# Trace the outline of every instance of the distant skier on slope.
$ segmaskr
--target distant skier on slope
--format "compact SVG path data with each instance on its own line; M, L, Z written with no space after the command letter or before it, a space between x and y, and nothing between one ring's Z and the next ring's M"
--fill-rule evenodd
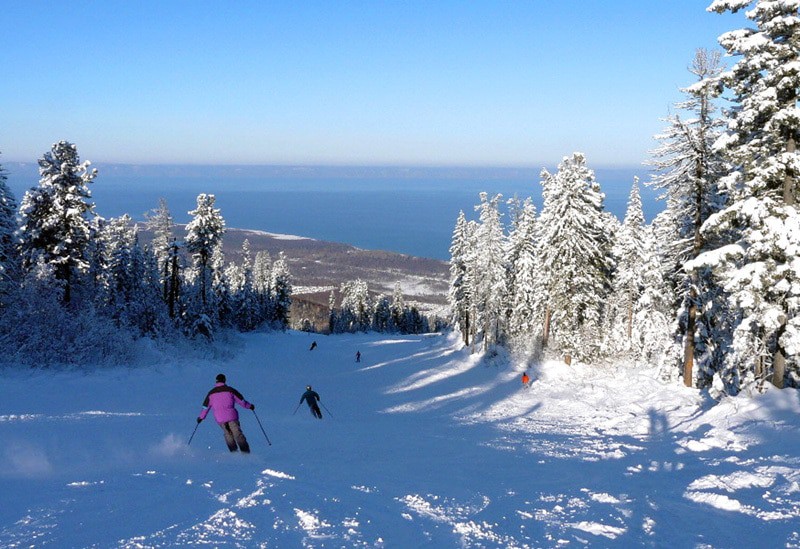
M355 356L356 360L357 363L361 361L361 354L358 350Z
M311 351L313 351L317 346L317 342L315 341L313 341L309 349Z
M522 375L521 381L524 388L528 388L530 385L531 380L526 371Z
M254 410L255 406L245 400L241 393L226 384L226 378L224 374L217 374L215 386L208 393L203 403L203 409L196 420L198 424L205 419L209 411L213 409L215 419L222 429L228 449L232 452L239 450L244 453L250 453L250 448L245 436L240 427L238 412L235 408L236 404L244 408Z
M312 414L319 419L322 419L322 415L319 407L317 402L320 400L319 394L312 390L312 386L308 385L300 400L300 405L305 399L310 409Z

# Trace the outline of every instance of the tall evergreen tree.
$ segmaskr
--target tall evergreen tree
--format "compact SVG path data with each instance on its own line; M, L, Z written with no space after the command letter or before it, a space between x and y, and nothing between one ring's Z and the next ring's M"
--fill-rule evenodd
M341 331L351 332L366 331L370 329L373 310L367 282L360 279L342 283L340 290L342 297L340 308L340 315L339 323Z
M70 303L75 283L80 274L85 273L90 268L87 253L91 236L90 218L95 215L88 185L96 178L97 170L89 170L90 162L80 162L76 145L60 140L39 161L40 185L30 190L24 195L20 210L21 222L20 233L23 268L31 270L41 257L45 263L53 266L56 279L63 285L63 302Z
M718 333L717 320L726 314L718 309L719 288L710 275L709 268L688 272L684 267L684 262L695 258L711 245L700 229L709 217L721 209L723 201L718 182L726 167L720 155L712 147L719 137L723 121L715 116L714 98L719 94L716 79L722 71L719 53L698 49L689 71L699 79L695 84L682 90L687 99L676 104L677 109L689 114L685 120L678 113L667 118L668 127L658 138L663 143L654 153L654 164L658 172L650 184L664 192L667 202L668 219L673 220L672 234L663 235L670 244L666 264L673 265L672 282L679 298L675 338L675 344L681 347L681 371L686 385L691 386L696 376L700 387L706 384L716 356L711 351Z
M394 288L390 308L391 319L390 320L390 327L391 331L404 331L404 312L406 308L405 302L400 284L399 282L396 282Z
M192 255L196 275L199 285L200 299L205 313L208 305L213 275L212 260L214 252L221 244L225 228L225 224L219 209L214 208L215 196L202 193L198 195L196 209L188 212L193 218L186 227L187 234L186 241L186 248Z
M509 305L509 335L515 346L527 352L531 351L541 327L538 321L536 290L536 209L529 197L524 202L515 217L514 229L509 236L509 254L507 260L509 267L508 285Z
M644 289L643 273L645 246L645 227L638 178L634 178L629 197L626 213L620 228L616 233L612 253L615 263L615 268L612 286L612 293L606 316L609 323L607 335L610 351L623 352L633 350L639 335L634 333L634 317L636 313L636 305Z
M473 268L471 275L471 290L477 315L475 322L482 334L484 350L504 342L505 330L504 324L506 307L506 242L499 207L499 202L502 196L498 194L490 199L486 193L480 193L481 203L475 207L481 216L474 234L474 245L471 249Z
M257 315L260 321L270 321L273 317L273 303L271 291L272 261L269 253L263 250L256 253L255 259L253 265L253 284L257 299Z
M153 232L152 249L158 261L158 269L161 274L164 302L168 301L170 292L170 250L175 239L173 234L174 226L173 219L165 199L161 198L157 209L153 210L147 217L147 228Z
M292 289L291 276L287 260L283 252L279 252L278 257L272 265L271 278L271 294L273 297L273 320L282 329L289 327L292 298Z
M460 211L453 233L450 251L451 256L450 265L450 283L448 295L448 302L450 307L452 324L458 327L465 345L469 345L473 319L471 317L472 302L470 272L468 265L469 257L471 253L469 228L463 211ZM399 324L399 315L395 320L395 324Z
M729 244L702 255L695 266L711 265L730 296L730 303L741 312L741 319L736 326L722 379L733 390L753 379L770 379L775 386L783 387L787 380L794 385L800 385L800 251L800 214L797 203L800 192L800 156L796 149L800 136L800 112L797 105L800 89L800 19L797 0L716 0L709 9L717 12L736 11L754 5L745 15L755 26L722 34L719 40L724 49L738 60L731 70L721 75L721 80L732 93L734 106L729 113L727 134L717 142L718 147L730 161L733 169L721 182L729 198L726 208L708 220L706 230L717 235L734 235Z
M545 342L548 329L548 321L552 321L553 333L562 350L582 358L593 357L599 349L600 321L604 302L609 290L609 241L603 207L604 196L601 192L593 171L587 167L584 155L576 152L562 160L555 175L545 170L541 172L544 204L539 218L536 257L540 272L540 295L545 296Z

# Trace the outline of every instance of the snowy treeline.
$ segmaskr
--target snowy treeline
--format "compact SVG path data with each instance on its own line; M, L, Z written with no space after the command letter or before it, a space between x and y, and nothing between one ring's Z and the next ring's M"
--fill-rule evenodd
M621 223L603 209L603 195L582 153L564 158L555 174L541 171L543 206L538 216L530 200L511 202L509 230L504 231L499 197L481 196L478 221L468 221L462 212L456 223L451 248L451 288L449 297L454 323L460 330L465 344L487 347L502 344L526 354L550 351L589 361L624 354L661 363L665 375L698 387L711 387L712 394L731 393L768 380L778 387L800 385L800 213L797 206L800 165L797 144L800 133L800 17L798 0L716 0L708 11L745 11L753 26L721 35L719 42L736 63L726 71L719 53L699 50L689 71L698 79L682 91L685 97L670 117L651 162L655 169L650 184L661 190L666 207L649 226L644 223L637 181L633 185L625 218Z
M26 192L19 206L7 185L5 175L0 170L0 338L7 360L28 363L82 362L122 359L129 342L142 337L167 338L179 335L212 337L219 327L247 331L266 324L279 329L288 326L292 287L287 261L282 254L273 261L265 251L252 256L247 240L243 243L240 262L225 262L221 244L226 227L213 195L200 194L183 239L179 239L165 200L148 216L147 227L153 234L152 242L141 243L138 228L127 215L107 220L96 214L89 187L97 175L88 162L80 162L76 145L64 141L57 143L39 160L40 184Z
M332 291L329 298L329 315L328 328L331 333L363 332L372 331L390 333L418 334L443 329L443 322L436 318L430 319L419 311L416 306L405 303L399 284L396 284L391 298L382 294L374 297L369 293L368 283L359 279L342 283L340 290L341 298L339 306L336 308L336 294Z

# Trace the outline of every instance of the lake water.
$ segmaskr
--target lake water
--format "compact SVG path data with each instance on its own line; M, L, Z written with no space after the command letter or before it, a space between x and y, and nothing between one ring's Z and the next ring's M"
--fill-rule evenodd
M308 174L247 171L242 173L220 168L207 175L199 168L187 170L152 167L143 171L100 168L100 174L91 186L97 213L104 217L114 217L127 213L137 220L144 219L143 214L157 207L159 198L165 198L176 223L187 223L199 193L215 194L216 203L228 227L260 230L352 244L361 248L386 250L417 256L448 260L453 227L461 209L469 219L478 219L473 207L479 203L479 193L502 194L504 198L531 196L540 210L542 204L538 172L488 171L484 173L467 170L462 174L433 170L399 176L397 171L353 174L337 170L313 170ZM606 195L605 208L622 220L624 216L633 176L648 177L644 169L595 169L597 179ZM8 183L19 202L27 189L38 184L35 166L7 165ZM663 207L651 189L641 187L645 213L648 222Z

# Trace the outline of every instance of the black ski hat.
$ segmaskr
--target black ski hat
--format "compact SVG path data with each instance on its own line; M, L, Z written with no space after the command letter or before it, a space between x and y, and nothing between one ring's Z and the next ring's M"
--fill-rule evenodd
M223 374L221 373L216 376L216 382L226 383L226 376Z

